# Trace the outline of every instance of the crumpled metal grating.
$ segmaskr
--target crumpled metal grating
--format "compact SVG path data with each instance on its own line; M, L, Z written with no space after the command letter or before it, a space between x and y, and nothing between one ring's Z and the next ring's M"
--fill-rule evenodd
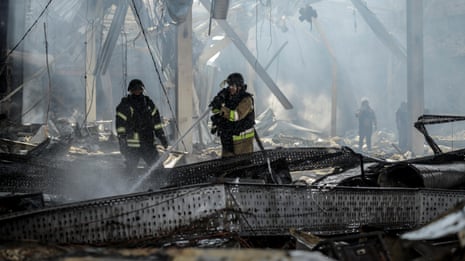
M237 218L242 220L242 233L251 233L268 234L272 231L286 234L290 227L301 228L317 233L344 233L352 230L356 230L365 225L382 226L386 228L404 229L416 226L418 222L420 203L417 199L418 195L418 190L359 188L355 189L347 188L338 188L330 190L321 190L314 188L297 186L293 187L286 186L269 188L264 194L263 188L241 190L245 187L240 186L226 194L231 198L228 202L236 206L230 208L241 209L241 215ZM431 219L431 213L424 213L425 219Z
M308 170L332 167L343 170L357 166L360 162L359 156L346 148L286 148L260 151L227 159L218 159L180 166L169 169L157 169L144 183L138 191L171 187L180 187L195 184L208 183L216 180L218 176L225 175L225 169L229 173L250 173L258 175L266 175L268 171L267 165L267 156L272 163L284 159L290 171ZM98 180L110 180L114 178L114 174L125 170L120 158L110 158L112 162L99 162L94 156L93 160L86 157L77 157L72 163L67 160L35 158L32 162L0 164L0 191L11 191L25 193L42 192L48 194L62 195L74 190L76 186L71 182L83 178L90 178Z
M146 237L163 237L182 227L192 225L191 221L199 220L215 213L216 209L225 208L221 205L224 200L221 190L215 187L183 189L178 191L169 191L162 193L149 193L84 202L79 204L73 204L32 212L27 215L13 215L2 220L1 232L3 236L11 240L32 239L47 242L72 243L95 243L124 241L130 239L140 239ZM8 219L8 226L3 222Z
M105 244L143 240L156 240L177 235L185 237L204 237L218 233L237 233L242 236L273 235L289 235L289 228L296 228L322 235L328 235L359 231L365 226L382 227L386 230L393 229L411 229L427 223L465 199L465 191L418 189L348 188L340 187L328 190L304 186L286 186L247 184L226 184L190 186L178 189L134 194L89 201L32 211L15 213L0 217L0 240L37 240L45 242L91 244Z
M329 168L329 167L343 170L351 168L360 164L360 157L347 148L319 148L288 148L260 151L249 154L236 156L230 158L213 160L162 170L157 170L158 172L151 176L149 184L156 189L167 187L181 186L212 182L220 175L227 175L225 172L234 174L247 172L256 175L266 176L268 172L267 161L268 157L272 165L285 159L286 165L290 171L296 171Z

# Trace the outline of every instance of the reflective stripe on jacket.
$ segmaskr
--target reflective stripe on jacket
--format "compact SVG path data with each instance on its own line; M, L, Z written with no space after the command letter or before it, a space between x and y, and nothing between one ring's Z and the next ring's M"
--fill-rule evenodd
M149 97L145 96L135 99L129 96L123 98L116 109L116 131L119 136L125 136L127 141L128 147L138 148L142 142L147 142L154 143L154 132L157 137L164 136L163 125L157 108Z
M242 132L238 135L233 135L233 141L239 141L247 139L252 138L255 136L254 128L251 128L247 130L243 132Z
M254 127L255 123L255 119L254 104L253 100L252 95L248 93L244 93L239 97L234 100L226 103L226 106L221 107L221 112L224 118L231 123L227 127L233 135L240 135L250 129Z

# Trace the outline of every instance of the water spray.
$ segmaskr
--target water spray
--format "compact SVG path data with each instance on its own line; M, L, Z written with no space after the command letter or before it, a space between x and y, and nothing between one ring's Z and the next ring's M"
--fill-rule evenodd
M199 124L201 120L209 114L211 108L207 108L201 115L191 126L183 135L176 140L172 146L168 147L168 149L163 152L155 163L151 165L147 172L143 175L139 181L131 188L129 192L135 192L135 191L142 183L144 181L148 178L155 169L159 168L160 165L168 158L170 154L184 138L191 130Z

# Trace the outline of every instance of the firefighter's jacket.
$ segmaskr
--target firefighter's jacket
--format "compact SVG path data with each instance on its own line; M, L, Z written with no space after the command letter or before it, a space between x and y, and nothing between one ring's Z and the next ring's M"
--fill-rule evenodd
M116 129L117 133L120 138L125 138L127 142L127 146L131 148L139 148L142 143L149 143L154 144L154 134L158 137L164 146L166 145L166 138L164 134L163 127L158 109L150 98L144 95L128 95L127 97L123 97L116 109Z
M218 129L218 134L223 137L222 139L223 143L223 152L227 151L231 151L234 155L253 152L253 144L255 119L254 104L253 98L251 94L246 92L242 92L234 96L229 97L225 100L225 104L218 110L213 110L220 118L217 123ZM233 148L229 149L225 148L224 137L231 137ZM222 156L228 156L227 154Z

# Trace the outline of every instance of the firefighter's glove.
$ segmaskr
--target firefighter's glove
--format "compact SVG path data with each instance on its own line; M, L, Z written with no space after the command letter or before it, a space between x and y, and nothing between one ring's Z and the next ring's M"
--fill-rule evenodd
M219 96L215 96L215 97L210 104L209 107L211 107L213 112L218 111L220 110L224 102L224 100L223 98Z
M215 114L210 117L210 118L212 122L211 134L214 134L218 132L218 126L222 123L220 122L221 120L221 116L219 114Z
M212 135L216 134L218 130L218 127L216 125L212 125L211 132Z
M165 136L166 135L161 135L159 138L160 141L162 146L163 146L166 150L168 146L168 142Z
M224 88L219 92L218 92L217 96L224 102L229 93L229 88Z
M211 107L213 111L219 111L224 103L228 94L229 90L228 88L223 88L214 98L212 102L210 103L209 107Z
M127 142L126 135L119 135L118 138L119 143L120 151L123 155L127 152L128 148Z

